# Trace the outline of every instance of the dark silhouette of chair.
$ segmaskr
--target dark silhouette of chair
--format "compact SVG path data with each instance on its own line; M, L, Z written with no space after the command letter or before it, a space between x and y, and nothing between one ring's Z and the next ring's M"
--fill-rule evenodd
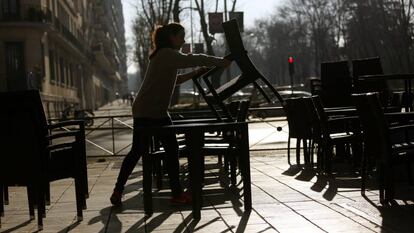
M369 157L373 157L376 163L377 176L381 203L384 203L394 198L394 187L395 179L394 170L397 165L405 165L408 171L409 176L411 176L411 171L410 167L414 160L414 138L412 137L414 130L414 125L401 125L394 127L390 127L384 115L379 98L378 93L367 93L363 94L355 94L354 97L363 130L365 150L363 158L361 194L365 194L366 172L366 165Z
M306 164L310 162L309 157L308 144L308 140L312 140L312 130L308 116L306 114L305 106L302 98L291 98L286 100L285 110L288 123L289 130L288 143L288 150L287 155L288 159L288 163L291 164L290 159L290 150L291 138L296 138L296 161L297 165L300 165L300 159L301 143L303 140L303 151L305 163Z
M34 217L34 207L37 206L38 212L38 225L39 229L43 229L43 217L45 217L45 201L46 195L50 181L71 177L75 178L77 212L78 220L82 220L82 208L86 207L87 185L87 179L85 145L85 138L83 121L76 121L62 122L52 125L48 125L46 119L40 97L39 91L32 91L10 92L0 93L0 104L2 107L2 114L0 114L1 136L0 146L2 149L2 155L0 159L0 212L4 214L3 201L3 187L13 185L20 185L27 186L29 205L29 212L32 220ZM66 132L60 132L50 133L50 130L69 126L78 128L75 130L70 130ZM62 143L55 143L58 140L67 139Z
M349 69L348 61L338 61L336 62L327 62L321 63L321 75L322 91L321 97L325 107L335 107L352 106L351 92L352 94L352 82Z
M257 69L250 59L247 52L244 47L237 21L235 18L222 24L227 43L231 54L226 56L227 59L234 60L240 69L241 70L241 74L218 88L214 88L214 87L209 79L210 76L218 72L222 72L222 68L216 67L205 73L193 78L193 81L200 93L213 112L216 114L219 119L226 119L233 122L232 115L225 105L225 101L238 91L250 84L253 84L256 89L263 95L268 102L272 102L279 101L283 107L284 105L284 100L277 91L271 84ZM269 96L258 83L259 80L263 82L270 90L270 91L273 96ZM203 80L208 89L207 93L202 87L199 79Z
M382 75L383 71L381 63L381 59L378 57L374 57L372 58L356 59L352 60L353 76L354 92L359 93L378 92L381 96L381 101L384 107L388 106L389 98L389 91L388 86L386 80L377 79L373 80L363 80L363 81L359 79L360 76L369 75Z
M204 156L217 155L219 158L219 165L221 165L220 157L224 156L224 171L230 171L231 184L236 186L237 161L235 158L234 153L238 153L237 146L237 141L235 137L238 137L232 132L222 131L220 132L216 132L212 135L206 135L204 138L204 145L202 149ZM151 151L151 156L153 157L154 167L153 171L156 177L157 187L158 189L162 189L162 179L164 168L163 170L162 161L164 160L165 152L161 147L160 143L156 137L152 139L153 143ZM229 104L231 105L227 108L232 112L235 122L246 122L249 105L249 101L235 101ZM180 147L179 152L181 157L185 157L189 155L185 141L179 141ZM202 163L200 169L204 169L204 163Z
M328 173L331 173L332 169L333 151L333 146L339 147L343 147L344 145L348 145L352 146L352 158L355 164L360 158L361 154L361 148L359 130L358 128L351 128L356 126L355 121L358 118L352 117L344 117L328 118L321 100L319 96L313 96L312 101L318 117L319 121L319 127L318 131L320 131L321 135L320 143L322 148L322 156L321 161L318 161L319 166ZM343 126L338 128L338 125ZM316 116L312 116L313 119ZM349 149L348 152L349 155Z
M313 77L309 79L310 87L311 96L312 95L321 95L322 90L322 86L321 79L319 78Z

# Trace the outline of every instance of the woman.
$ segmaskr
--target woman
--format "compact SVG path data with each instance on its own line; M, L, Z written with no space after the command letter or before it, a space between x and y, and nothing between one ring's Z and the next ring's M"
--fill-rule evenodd
M134 127L132 148L123 161L121 169L112 195L110 199L113 205L120 205L125 184L140 157L139 150L139 135L141 127L172 125L168 110L175 84L179 84L191 79L196 75L206 71L206 68L200 68L185 74L177 75L177 69L193 67L213 66L228 67L232 62L223 58L204 55L202 54L192 55L188 55L178 52L185 42L185 30L179 23L170 23L170 24L158 27L153 33L152 38L153 50L149 57L150 61L141 87L133 103L132 110L134 121ZM182 187L179 180L179 168L178 145L175 134L171 133L167 135L160 135L160 140L167 154L166 159L170 187L172 191L171 203L186 204L191 203L191 195L183 191Z

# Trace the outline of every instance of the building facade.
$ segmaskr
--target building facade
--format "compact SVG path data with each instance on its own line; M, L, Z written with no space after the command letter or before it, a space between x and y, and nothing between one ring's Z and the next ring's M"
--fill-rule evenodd
M122 8L120 0L4 0L0 0L0 91L9 91L31 89L40 89L43 103L48 116L53 117L59 116L62 110L71 104L78 104L82 108L95 109L113 100L116 92L122 92L123 83L127 80L126 71L125 48ZM103 2L108 5L109 9L113 9L115 22L105 21L97 17L94 11ZM110 30L114 28L122 33L115 36L107 32L103 38L97 27L98 23L102 28ZM123 43L118 47L104 48L105 44ZM106 38L109 41L101 40Z

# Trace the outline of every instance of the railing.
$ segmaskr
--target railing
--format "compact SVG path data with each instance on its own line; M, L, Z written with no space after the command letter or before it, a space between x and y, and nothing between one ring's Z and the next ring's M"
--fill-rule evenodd
M99 116L80 118L68 118L64 120L78 119L76 120L94 121L93 126L85 127L87 151L88 151L87 156L92 157L119 156L124 156L132 144L133 118L131 114L125 114L126 115ZM267 111L283 111L282 107L269 107L265 108L253 108L248 110L254 116L262 114ZM277 119L273 118L271 119L255 118L248 121L252 123L259 122L269 123L270 128L271 127L277 128L268 122L281 120L285 120L285 118L281 118ZM199 118L210 116L211 118L211 111L207 110L202 110L200 111L191 111L193 116L199 114ZM54 118L50 118L48 123L55 123L63 120L62 119ZM188 117L189 111L185 112L176 112L173 114L184 114ZM64 128L65 131L70 129ZM192 119L190 118L184 118L187 119Z
M51 19L51 14L49 14L45 11L44 11L37 5L24 5L20 8L23 10L18 9L14 12L13 13L10 9L8 13L7 13L5 9L0 9L2 12L0 15L0 22L36 22L34 23L43 22L51 22L52 18Z
M79 119L87 121L94 120L94 127L85 127L85 132L87 151L88 151L87 155L90 157L113 156L117 156L126 155L122 152L124 152L131 146L132 142L132 132L133 128L132 123L132 115L120 115L116 116L102 116L81 118L77 118L75 119L79 120ZM49 123L55 123L61 121L61 119L54 118L52 119L48 119ZM115 135L121 133L125 133L116 138ZM69 128L63 128L63 130L69 131ZM130 131L130 134L123 132L125 131ZM73 120L74 118L68 118L67 120ZM108 136L108 131L110 133Z
M63 25L57 17L53 16L53 13L48 9L42 9L37 5L23 5L22 10L13 14L0 14L0 22L18 22L41 23L52 23L57 31L59 31L63 36L66 39L71 43L79 50L84 53L87 52L81 40L73 35L73 33L64 25Z

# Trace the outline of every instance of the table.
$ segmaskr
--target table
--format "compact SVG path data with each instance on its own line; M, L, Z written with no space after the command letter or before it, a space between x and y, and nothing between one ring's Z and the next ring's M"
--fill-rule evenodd
M240 153L236 153L240 163L239 167L242 177L243 183L244 205L245 211L250 211L252 206L251 189L250 162L248 130L248 124L245 122L235 122L233 123L197 123L144 128L141 131L140 140L143 145L148 145L143 147L142 156L143 160L144 208L146 215L152 215L153 211L152 204L152 160L149 152L149 140L153 135L172 131L176 134L184 134L186 139L186 144L189 152L188 161L190 181L193 202L192 207L193 219L201 219L202 195L202 181L203 171L200 169L201 159L204 159L202 151L203 145L204 133L215 131L231 131L236 132Z

